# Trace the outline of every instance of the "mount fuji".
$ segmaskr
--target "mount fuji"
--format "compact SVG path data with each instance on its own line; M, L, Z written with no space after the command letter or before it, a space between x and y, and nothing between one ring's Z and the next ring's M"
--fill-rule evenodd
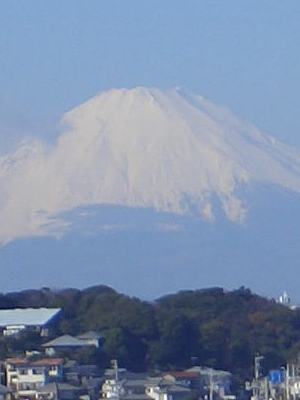
M1 290L16 289L30 286L65 285L82 286L100 281L130 293L150 297L172 290L212 285L232 287L246 285L266 294L275 294L287 287L297 297L296 277L299 257L300 187L300 151L284 144L234 115L228 109L213 104L204 98L176 89L166 91L141 87L130 90L116 89L102 93L67 113L62 117L62 132L53 145L37 139L22 141L14 151L0 157L0 267L5 270Z

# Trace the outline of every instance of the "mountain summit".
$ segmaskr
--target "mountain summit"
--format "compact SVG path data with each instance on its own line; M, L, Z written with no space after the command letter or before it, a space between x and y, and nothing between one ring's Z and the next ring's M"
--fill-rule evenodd
M242 193L250 184L274 185L295 192L300 192L300 152L259 131L255 126L238 118L225 108L215 105L200 96L188 94L178 89L165 91L140 87L131 90L115 89L98 95L63 116L63 131L53 147L38 140L22 142L14 153L0 157L0 241L4 243L19 237L61 233L66 224L61 214L79 207L105 204L139 208L151 208L161 212L193 215L209 220L214 220L217 208L221 208L228 219L235 222L243 221L247 214L247 200Z

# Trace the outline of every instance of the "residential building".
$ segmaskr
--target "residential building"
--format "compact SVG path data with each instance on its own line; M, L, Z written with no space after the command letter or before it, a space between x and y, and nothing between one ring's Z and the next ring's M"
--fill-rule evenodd
M117 398L123 400L175 400L182 400L188 396L191 392L190 389L181 385L177 385L169 382L160 377L154 378L144 377L146 378L135 378L131 379L129 376L125 379L120 380L112 379L106 379L102 387L102 399L113 399Z
M101 389L104 379L102 373L99 368L95 365L81 365L77 364L65 365L64 368L64 380L72 385L84 387L88 395L90 400L98 400Z
M150 378L147 384L146 389L146 393L151 399L156 400L183 400L191 393L190 389L184 386L171 383L165 379L159 378Z
M162 374L163 377L166 381L189 388L196 388L199 386L198 384L200 377L198 372L186 371L170 371Z
M213 369L208 367L195 366L185 371L199 374L199 381L194 381L193 388L199 391L202 396L207 396L210 391L218 398L223 398L227 395L231 394L232 373L226 371Z
M36 394L36 400L78 400L82 396L86 394L86 389L81 386L75 386L68 383L62 382L53 382L45 385L37 389Z
M22 399L32 399L36 397L37 390L49 382L61 381L63 376L63 359L59 358L52 358L36 360L33 360L21 358L10 358L6 360L6 379L7 387L13 391L15 398Z
M73 384L83 384L88 381L95 378L99 378L103 376L99 368L95 365L80 365L76 363L77 364L69 366L65 365L64 370L64 376L66 381Z
M19 308L15 309L0 309L0 332L5 336L9 336L16 335L26 330L29 330L37 332L41 334L41 336L48 336L50 327L56 321L58 317L61 312L60 308Z
M45 350L46 354L51 356L60 351L76 350L85 347L89 347L93 346L98 348L100 345L100 341L101 335L97 334L93 332L87 332L89 333L76 337L69 335L65 335L61 336L42 345Z
M87 345L94 346L98 348L100 347L104 340L104 338L100 333L93 331L90 331L86 332L77 336L77 340L78 339L83 342Z

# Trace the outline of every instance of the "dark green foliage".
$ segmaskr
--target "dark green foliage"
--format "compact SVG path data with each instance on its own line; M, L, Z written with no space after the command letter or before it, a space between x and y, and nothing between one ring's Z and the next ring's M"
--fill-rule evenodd
M104 350L105 354L109 355L113 359L118 359L120 365L126 365L128 369L133 371L137 371L146 369L145 361L146 353L146 345L140 337L132 333L129 329L121 327L117 327L105 331L105 335L106 339L104 343Z
M109 362L109 360L103 350L104 349L94 347L84 347L76 349L68 350L62 350L55 353L55 357L60 357L66 359L71 359L76 361L80 364L95 364L102 368L106 368Z
M102 366L108 365L110 359L117 358L120 365L136 371L159 368L164 369L186 368L195 363L230 370L241 380L251 377L253 358L258 352L266 356L266 368L278 368L288 359L297 359L300 348L300 311L293 311L272 301L253 294L248 289L242 288L228 293L220 288L181 292L160 298L153 304L123 295L108 287L96 286L85 290L69 289L54 291L46 288L4 295L0 295L0 308L25 307L63 307L63 316L57 327L55 335L67 333L73 335L90 330L100 331L106 337L102 350L90 349L81 350L71 355L81 362L88 363L96 363ZM40 338L21 336L17 339L0 339L0 358L23 349L33 349L40 345Z
M9 352L14 352L20 354L24 353L24 349L30 351L37 350L39 347L41 343L41 339L40 335L36 332L24 331L25 332L21 332L18 336L10 336L5 339L5 341L7 348Z
M196 325L188 318L184 315L179 313L174 313L163 311L159 309L157 311L157 319L158 335L156 340L152 342L148 352L148 362L154 366L171 368L182 367L189 365L191 358L199 349L199 338Z

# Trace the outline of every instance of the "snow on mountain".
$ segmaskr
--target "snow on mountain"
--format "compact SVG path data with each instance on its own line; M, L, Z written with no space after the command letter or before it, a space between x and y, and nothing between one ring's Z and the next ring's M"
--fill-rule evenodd
M199 96L189 95L177 89L166 91L157 89L137 88L131 90L117 89L102 93L67 113L63 118L63 131L53 147L40 141L26 141L21 143L14 153L0 157L0 241L4 243L19 237L62 234L67 224L58 214L83 206L107 204L131 207L153 208L158 211L180 214L192 214L208 220L215 220L216 204L220 204L225 216L233 222L243 221L247 213L247 199L241 195L242 189L253 183L275 185L296 192L300 192L300 152L259 131L255 126L236 117L226 109L215 105Z

